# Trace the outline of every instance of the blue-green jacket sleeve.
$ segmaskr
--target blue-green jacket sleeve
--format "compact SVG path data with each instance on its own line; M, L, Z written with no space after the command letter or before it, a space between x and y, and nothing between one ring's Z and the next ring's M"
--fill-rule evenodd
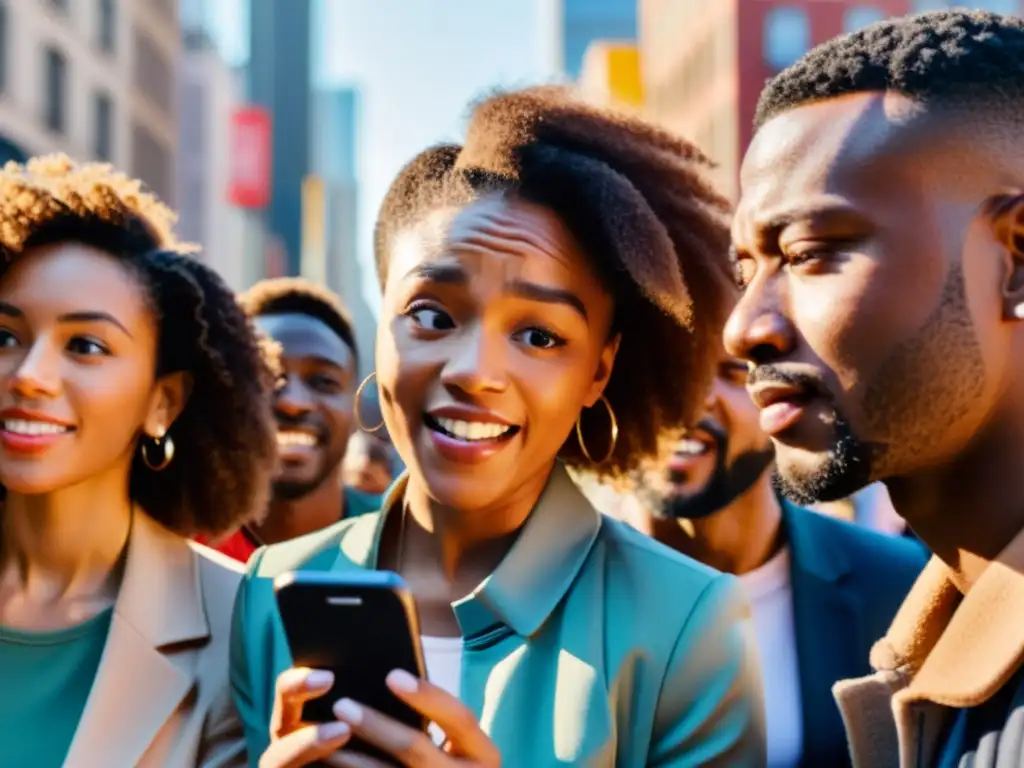
M253 618L250 604L253 578L264 552L261 548L250 557L246 574L237 592L232 623L230 658L230 680L235 705L243 725L250 766L257 768L260 757L269 745L269 704L266 700L267 683L263 678L267 671L253 664L253 636L259 632L258 628L251 625Z
M669 662L655 717L655 729L647 762L647 766L695 767L761 768L767 763L761 678L749 608L738 581L733 576L721 575L708 584L698 599L677 640Z

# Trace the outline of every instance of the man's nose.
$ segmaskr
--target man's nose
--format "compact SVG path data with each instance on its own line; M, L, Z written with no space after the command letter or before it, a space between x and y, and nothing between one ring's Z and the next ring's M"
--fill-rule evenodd
M724 344L730 355L759 365L789 355L795 344L795 333L785 311L785 301L778 288L763 284L752 284L742 296L728 319L724 331Z
M275 406L276 410L285 415L297 418L313 409L313 403L307 388L293 376L286 376L284 386L276 393Z

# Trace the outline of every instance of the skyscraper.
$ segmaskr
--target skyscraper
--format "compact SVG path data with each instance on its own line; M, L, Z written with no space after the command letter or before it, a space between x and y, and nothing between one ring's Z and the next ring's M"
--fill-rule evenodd
M585 52L592 41L600 39L610 40L633 41L637 35L637 0L562 0L563 70L566 75L574 79L579 76Z
M360 379L373 371L373 349L376 325L376 318L364 295L363 267L358 257L359 239L359 201L360 189L357 164L361 123L361 92L356 88L341 85L318 89L314 94L312 161L313 172L322 182L324 218L323 234L326 281L328 287L340 296L351 314L360 355Z
M177 132L177 67L181 52L176 1L120 3L110 0L69 3L2 0L0 7L0 162L60 151L78 160L106 160L145 181L156 193L174 205Z
M269 234L280 241L285 251L287 273L297 274L299 270L301 247L303 181L310 171L311 51L312 0L250 0L249 56L247 93L250 102L268 110L271 116L272 151L272 191L266 221Z
M243 85L241 75L225 61L215 44L214 31L209 14L202 13L203 7L197 0L181 5L183 54L179 67L179 160L177 166L178 234L182 239L201 246L200 258L219 273L234 290L242 290L248 283L244 231L247 225L257 226L257 222L231 203L228 192L231 185L234 153L240 151L233 141L232 117L240 102Z

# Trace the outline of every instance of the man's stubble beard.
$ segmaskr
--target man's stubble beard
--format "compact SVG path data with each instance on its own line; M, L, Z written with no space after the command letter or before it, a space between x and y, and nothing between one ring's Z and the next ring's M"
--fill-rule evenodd
M725 508L755 485L769 468L775 454L771 447L761 450L751 450L740 454L729 461L728 454L729 443L728 436L716 426L705 422L701 426L716 442L716 463L710 478L700 490L687 496L674 496L648 483L638 483L638 493L644 506L658 517L681 519L700 519L708 517Z
M299 483L274 480L271 487L272 493L272 500L291 502L297 501L315 492L336 473L340 476L341 465L347 446L347 440L344 447L337 452L337 456L333 453L326 457L320 470L311 482ZM343 492L339 479L338 492Z

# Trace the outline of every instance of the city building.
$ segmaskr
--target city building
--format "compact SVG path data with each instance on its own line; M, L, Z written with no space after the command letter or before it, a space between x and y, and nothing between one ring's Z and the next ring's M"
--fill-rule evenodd
M578 78L583 67L584 56L591 43L597 40L632 42L637 38L637 0L560 0L562 7L561 29L563 38L562 51L563 60L562 67L564 74L573 79Z
M234 156L245 148L234 146L233 119L241 103L244 87L242 74L229 66L218 50L207 27L182 15L183 52L180 69L179 123L177 232L181 239L201 246L200 258L219 273L233 290L242 290L263 275L262 258L252 253L245 229L261 225L260 218L234 205L229 195Z
M361 353L358 375L362 378L372 372L376 317L365 296L363 266L358 256L359 242L359 170L358 165L362 119L360 89L342 84L335 84L314 90L312 158L313 175L307 180L304 204L303 258L302 273L311 279L318 280L339 295L351 314L357 345Z
M630 110L643 110L644 98L639 49L635 43L598 40L591 43L584 56L582 68L577 83L580 92L586 99L599 105Z
M693 141L719 165L718 180L729 194L735 196L739 163L751 137L756 101L766 80L790 64L811 47L841 33L859 28L888 16L966 4L939 0L780 0L639 0L639 41L646 110L649 116ZM1021 0L974 0L968 5L1004 13L1020 13Z
M77 0L0 0L0 160L19 159L43 153L64 152L78 160L105 160L144 180L156 193L173 205L175 201L175 155L177 143L177 96L176 69L180 53L177 0Z
M312 0L249 0L249 47L247 98L249 103L266 111L270 120L270 198L265 211L267 235L268 273L298 274L301 270L303 185L310 171L311 139L311 92Z

